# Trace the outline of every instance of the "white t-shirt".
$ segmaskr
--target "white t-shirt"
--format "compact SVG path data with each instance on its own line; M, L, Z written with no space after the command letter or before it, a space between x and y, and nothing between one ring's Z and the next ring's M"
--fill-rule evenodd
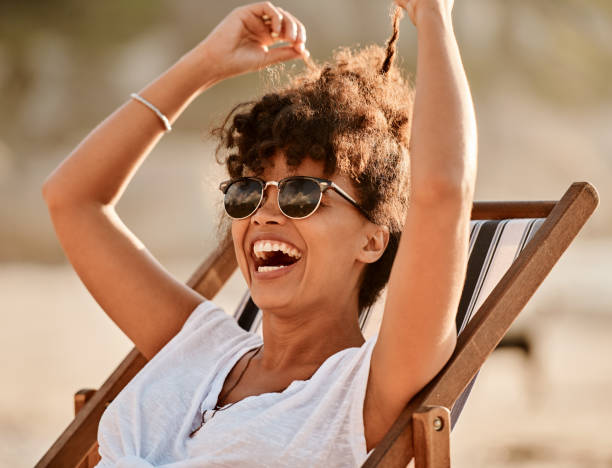
M190 439L189 434L200 425L202 412L215 406L226 377L237 361L247 352L262 345L259 335L243 331L233 319L209 301L204 301L194 310L179 333L143 368L112 402L102 416L98 431L101 460L97 467L146 468L157 466L177 468L199 467L360 467L367 457L363 418L363 406L369 371L371 354L376 338L376 334L360 347L347 348L329 357L309 380L292 382L282 393L274 392L248 397L217 413Z

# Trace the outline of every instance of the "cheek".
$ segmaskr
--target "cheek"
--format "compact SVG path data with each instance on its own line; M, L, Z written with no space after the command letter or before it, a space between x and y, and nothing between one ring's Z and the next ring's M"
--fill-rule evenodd
M244 220L234 220L232 222L231 231L234 248L238 265L248 283L249 280L248 275L248 271L244 249L244 241L246 232L248 225L248 221Z
M345 275L353 266L358 254L359 236L360 229L358 225L349 218L330 217L326 222L321 224L321 228L310 233L313 240L313 251L316 257L316 264L325 265L325 272L332 276L339 275ZM342 218L345 222L337 222Z

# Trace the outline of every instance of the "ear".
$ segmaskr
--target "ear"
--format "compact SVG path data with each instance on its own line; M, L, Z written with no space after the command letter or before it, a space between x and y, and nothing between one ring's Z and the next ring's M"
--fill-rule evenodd
M370 223L369 224L366 229L364 240L359 252L358 259L364 263L374 263L382 256L389 242L389 230L387 226L381 226Z

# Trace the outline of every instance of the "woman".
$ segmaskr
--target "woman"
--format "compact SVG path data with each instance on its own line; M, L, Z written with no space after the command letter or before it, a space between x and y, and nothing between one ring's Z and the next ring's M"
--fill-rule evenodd
M418 30L418 55L415 93L393 65L399 9L387 50L371 47L357 53L340 51L333 64L321 68L314 65L285 88L234 111L218 131L229 154L226 159L230 180L222 184L237 260L256 304L263 310L263 339L243 331L213 304L169 275L119 219L114 208L131 177L167 128L194 98L220 80L286 60L308 57L305 28L292 14L266 1L233 10L208 37L97 127L47 179L43 191L59 238L73 266L96 300L150 361L108 408L99 427L101 466L358 466L378 443L409 400L440 370L452 353L456 339L454 319L466 270L468 230L476 173L476 127L471 98L451 24L452 0L396 0ZM359 313L373 303L389 276L383 323L377 336L365 342L357 322ZM285 46L267 48L280 40Z

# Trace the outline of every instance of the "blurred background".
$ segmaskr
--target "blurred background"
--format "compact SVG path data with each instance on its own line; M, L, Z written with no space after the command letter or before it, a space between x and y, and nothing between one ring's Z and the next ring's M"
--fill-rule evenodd
M608 204L612 191L612 4L608 0L457 0L454 10L454 25L474 99L479 129L479 167L476 200L558 200L573 181L589 181L599 190L600 207L531 300L512 330L530 342L529 353L509 349L494 353L485 366L452 437L453 467L612 467L612 409L608 399L612 392L612 213ZM0 371L0 466L32 467L73 418L73 392L84 387L98 388L132 346L87 293L63 255L41 198L41 183L94 126L199 42L239 1L146 0L92 2L32 0L28 2L0 2ZM220 205L216 185L223 175L213 158L214 144L207 132L233 105L265 91L266 71L220 83L196 100L154 150L122 198L118 210L125 222L171 272L184 281L217 242L216 229ZM316 60L327 60L336 46L384 43L390 32L389 1L356 0L308 1L283 0L280 4L306 23L309 49ZM403 19L399 46L403 68L414 73L417 34L408 19ZM229 301L235 293L230 287L219 302Z

